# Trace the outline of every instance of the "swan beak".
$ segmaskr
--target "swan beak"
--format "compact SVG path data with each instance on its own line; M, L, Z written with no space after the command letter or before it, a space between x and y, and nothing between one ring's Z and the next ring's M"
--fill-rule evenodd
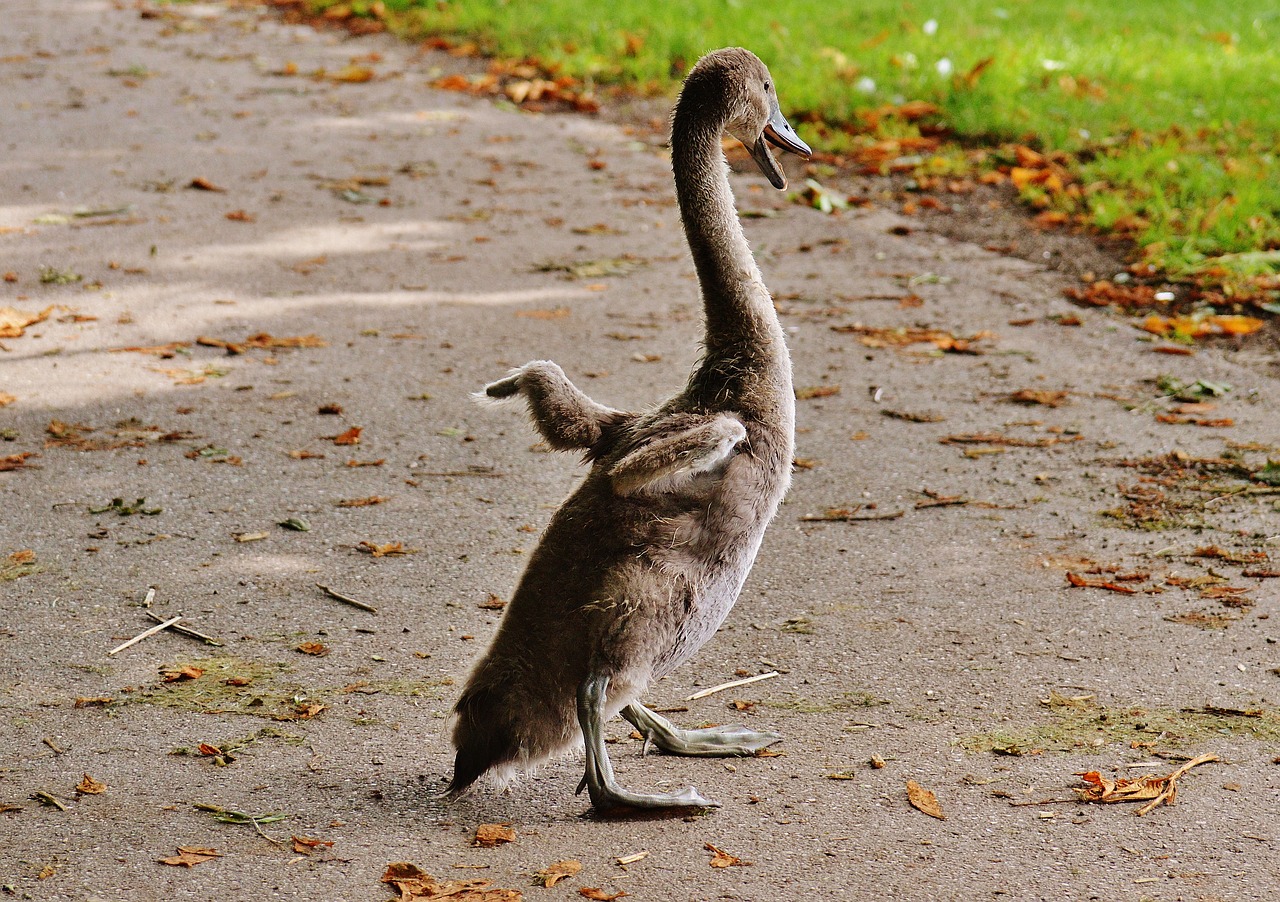
M774 109L760 136L749 151L753 159L775 188L786 189L787 181L781 168L768 149L768 144L772 144L782 150L794 153L807 159L811 153L811 149L798 136L779 110Z

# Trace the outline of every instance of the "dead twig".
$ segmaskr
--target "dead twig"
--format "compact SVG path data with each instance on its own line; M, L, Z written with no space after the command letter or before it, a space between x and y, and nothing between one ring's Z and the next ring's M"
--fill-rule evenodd
M687 697L686 701L691 701L701 699L725 690L765 680L779 676L779 672L775 670L762 674L717 685L697 692Z
M342 594L327 586L322 584L316 583L316 587L323 591L330 597L357 608L368 612L376 614L377 610L371 605Z
M180 614L170 619L162 622L141 633L125 642L108 652L108 656L112 656L125 649L171 626L183 618Z
M179 624L173 624L167 627L167 628L175 632L203 641L209 645L221 647L225 644L221 641L216 639L189 627ZM161 617L150 611L143 611L147 616L157 623L163 623L165 622Z

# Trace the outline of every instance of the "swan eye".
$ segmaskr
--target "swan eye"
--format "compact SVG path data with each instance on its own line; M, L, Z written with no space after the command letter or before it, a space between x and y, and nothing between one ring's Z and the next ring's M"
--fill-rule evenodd
M770 84L767 80L764 84L764 89L766 92L770 90Z

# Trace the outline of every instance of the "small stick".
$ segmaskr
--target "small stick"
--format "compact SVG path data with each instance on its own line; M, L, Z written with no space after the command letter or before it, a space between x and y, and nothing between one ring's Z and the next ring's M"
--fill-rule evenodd
M328 596L365 611L377 614L376 608L368 604L350 597L342 594L327 586L316 582L315 586L325 592Z
M32 793L31 798L49 806L55 807L64 812L68 810L66 806L58 799L48 792L40 791Z
M49 747L56 755L61 755L65 753L64 749L58 747L50 737L44 737L41 742Z
M108 656L112 656L121 651L171 626L182 619L182 615L178 615L170 619L162 622L141 633L125 642L108 652Z
M173 624L169 629L190 637L202 640L210 645L221 647L224 643L214 638L199 632L189 627L178 624ZM143 611L149 617L158 624L164 622L162 618L150 611Z
M719 692L779 676L779 672L775 670L751 677L728 682L699 691L687 697L686 701L698 700Z

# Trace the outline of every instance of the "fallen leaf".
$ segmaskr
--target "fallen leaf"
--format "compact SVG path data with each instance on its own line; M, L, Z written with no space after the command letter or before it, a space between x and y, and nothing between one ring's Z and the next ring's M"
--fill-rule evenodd
M322 643L318 642L304 642L298 646L296 650L308 655L320 657L330 654L330 648Z
M342 445L346 446L359 444L362 431L362 427L352 427L347 430L337 435L327 437L336 445Z
M0 456L0 472L7 472L28 469L39 469L38 465L27 463L29 458L41 456L36 452L22 452L17 454Z
M967 338L962 338L941 330L918 328L881 328L854 324L829 327L835 332L856 334L860 343L873 348L905 347L916 343L929 343L942 352L965 354L981 354L983 350L973 347L976 342L995 339L997 335L988 331L980 331Z
M507 603L506 601L496 594L490 593L487 600L478 605L479 608L487 610L503 610Z
M331 80L340 83L363 83L375 79L375 72L370 67L350 64L326 76Z
M387 496L371 496L363 498L339 500L335 505L341 508L352 508L370 506L385 503L391 499Z
M1008 398L1009 402L1031 405L1041 405L1051 407L1058 407L1067 402L1070 392L1065 390L1043 390L1023 389L1011 393Z
M405 555L415 553L417 549L407 548L400 542L393 542L380 545L366 540L359 543L357 547L360 550L370 554L374 557Z
M582 863L577 860L571 859L557 862L544 869L537 872L534 876L535 885L551 888L555 886L558 882L578 874L582 868Z
M246 543L264 540L270 536L267 532L259 531L261 532L243 533L233 534L234 540L239 543Z
M81 781L75 788L78 793L87 794L100 794L105 792L107 788L106 784L95 779L85 772Z
M0 307L0 339L7 338L17 338L23 335L26 327L42 322L50 316L55 307L51 305L41 311L29 313L9 306Z
M1076 774L1087 786L1075 789L1082 801L1101 803L1147 801L1136 813L1140 817L1162 804L1173 805L1176 799L1178 779L1197 765L1220 760L1215 754L1204 754L1188 761L1166 776L1149 775L1134 779L1123 778L1114 780L1105 778L1097 771Z
M16 396L5 392L0 392L0 407L8 406L18 400Z
M708 842L704 844L704 848L714 854L708 864L714 868L726 868L732 866L750 866L752 862L744 861L738 857L726 852L712 844Z
M585 898L597 902L613 902L616 900L629 895L626 891L620 891L613 893L609 893L601 889L593 887L584 887L579 889L579 894Z
M942 438L938 442L945 444L984 444L1000 446L1036 448L1047 447L1061 443L1079 441L1083 440L1083 436L1051 436L1034 439L1022 439L995 433L969 433L949 435Z
M909 805L930 816L944 821L946 817L942 811L934 793L912 780L908 780L906 786Z
M795 389L795 397L799 400L805 400L832 396L839 393L841 389L840 385L828 385L824 386L799 387Z
M1213 336L1239 336L1251 334L1261 329L1265 324L1263 320L1253 317L1238 315L1212 314L1208 315L1194 314L1169 317L1152 314L1144 320L1142 328L1148 332L1162 336L1172 336L1176 338L1191 339Z
M318 849L325 849L330 848L334 845L334 841L329 841L302 836L291 836L294 851L299 854L309 854Z
M77 697L74 702L74 707L78 709L92 707L104 707L112 703L114 699L110 697Z
M197 679L203 675L205 671L201 668L193 665L164 666L160 671L162 682L171 683Z
M385 459L379 459L364 461L352 459L347 461L344 466L348 468L379 467L385 464Z
M1138 590L1099 578L1082 577L1068 570L1066 577L1069 583L1075 587L1084 587L1099 588L1123 594L1136 594Z
M514 842L516 838L516 832L507 824L482 824L477 827L472 845L478 847L492 848L500 844Z
M204 177L196 177L191 180L187 187L193 189L211 192L225 193L226 189L219 186Z
M231 221L235 221L248 223L252 223L256 221L256 216L241 209L226 212L225 218Z
M300 449L287 452L289 457L295 459L323 459L325 454Z
M221 857L221 853L209 848L189 847L177 847L177 855L166 858L158 859L161 864L191 868L198 864L211 860L217 857Z

